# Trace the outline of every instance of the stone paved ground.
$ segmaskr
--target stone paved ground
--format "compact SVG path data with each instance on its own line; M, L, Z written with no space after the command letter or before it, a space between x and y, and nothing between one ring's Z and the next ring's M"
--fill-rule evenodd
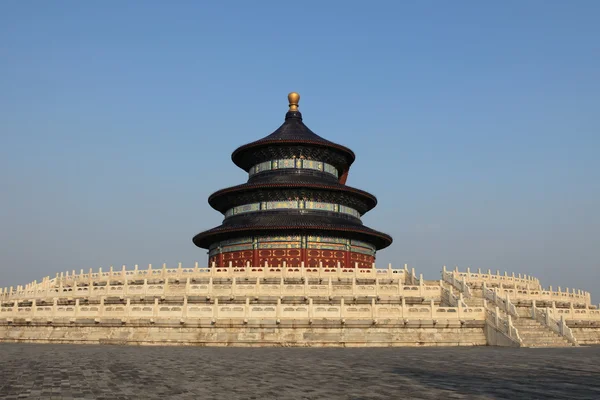
M468 348L395 348L361 349L257 348L135 347L73 345L0 344L0 399L36 399L212 399L453 399L600 399L600 347L553 349L513 349L486 347Z

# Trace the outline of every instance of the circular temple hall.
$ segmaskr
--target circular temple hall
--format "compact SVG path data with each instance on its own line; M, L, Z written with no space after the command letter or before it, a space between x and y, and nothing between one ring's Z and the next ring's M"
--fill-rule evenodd
M355 159L355 153L348 148L324 139L310 130L303 122L302 115L298 110L299 94L289 93L289 109L281 126L268 136L237 148L231 155L233 163L248 173L248 179L246 183L217 191L208 198L209 204L225 216L220 226L197 234L193 239L194 245L208 250L209 266L219 268L253 268L257 269L300 268L373 268L377 251L391 245L391 236L366 227L360 218L377 205L377 199L369 193L346 185L349 169Z

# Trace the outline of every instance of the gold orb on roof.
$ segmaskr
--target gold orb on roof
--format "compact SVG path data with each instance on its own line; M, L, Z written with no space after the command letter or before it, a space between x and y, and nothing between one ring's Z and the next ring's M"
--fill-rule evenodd
M289 111L298 111L298 105L300 97L300 95L296 92L292 92L288 94L289 107Z

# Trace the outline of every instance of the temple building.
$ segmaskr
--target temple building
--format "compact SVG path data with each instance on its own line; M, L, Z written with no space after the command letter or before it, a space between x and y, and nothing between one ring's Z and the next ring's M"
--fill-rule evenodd
M248 173L248 179L246 183L217 191L208 198L209 204L225 216L220 226L197 234L193 239L194 245L208 250L209 265L218 268L299 268L373 268L377 251L393 243L390 236L362 225L361 217L376 206L378 200L369 193L346 185L349 169L355 159L355 153L348 148L324 139L310 130L303 122L302 114L298 110L299 94L289 93L289 109L281 126L268 136L237 148L231 157L234 164Z

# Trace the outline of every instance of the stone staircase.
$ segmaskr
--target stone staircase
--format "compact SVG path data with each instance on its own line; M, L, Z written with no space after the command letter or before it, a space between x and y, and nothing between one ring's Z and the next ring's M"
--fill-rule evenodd
M512 322L523 342L523 347L539 348L548 347L569 347L573 346L569 341L537 321L531 318L531 309L528 307L517 307L519 318L512 318ZM467 306L472 307L479 307L484 306L483 292L479 289L472 289L472 297L463 299ZM504 319L509 317L502 309L497 310ZM491 309L496 307L488 301L486 306Z
M468 307L483 307L484 305L484 299L481 297L472 297L467 299L465 298L464 300Z
M530 318L514 318L512 321L519 334L519 335L523 342L524 347L572 347L571 343L537 321Z

